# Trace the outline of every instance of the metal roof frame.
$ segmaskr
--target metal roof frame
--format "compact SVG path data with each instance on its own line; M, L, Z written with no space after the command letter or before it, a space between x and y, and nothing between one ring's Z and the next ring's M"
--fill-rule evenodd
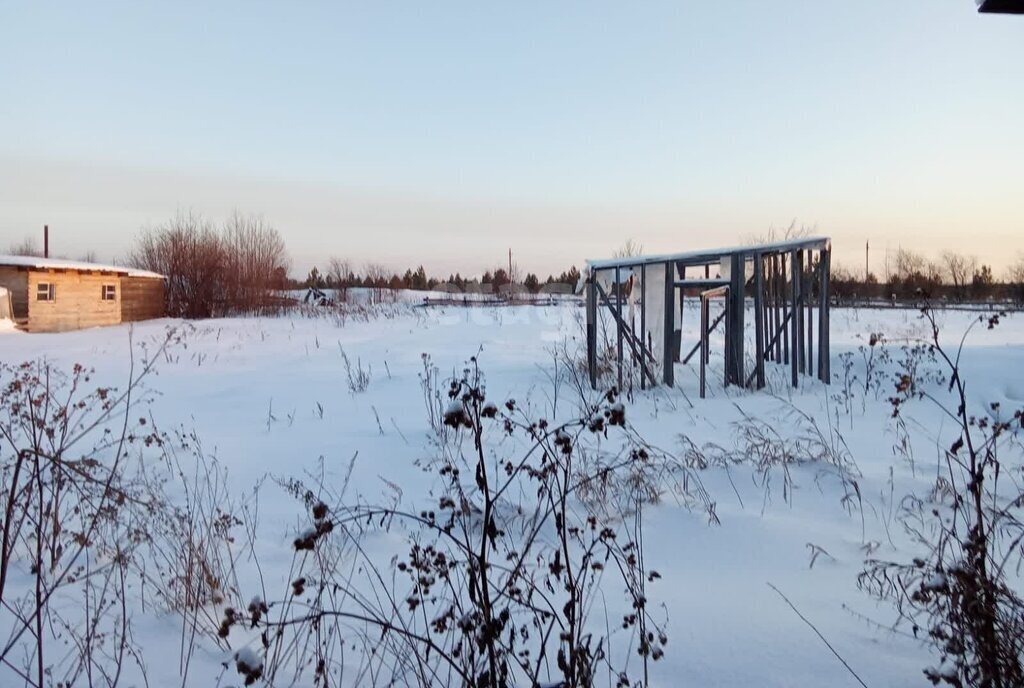
M765 243L712 249L703 249L669 254L637 256L597 260L588 260L586 264L592 270L601 270L619 268L628 268L661 263L675 263L679 265L699 265L713 263L735 255L740 255L751 259L756 255L769 255L799 250L828 250L831 246L831 238L824 236L816 236Z

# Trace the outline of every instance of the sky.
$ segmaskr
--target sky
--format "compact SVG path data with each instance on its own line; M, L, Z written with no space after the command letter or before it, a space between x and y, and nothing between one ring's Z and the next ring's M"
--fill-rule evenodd
M334 255L399 269L423 263L431 274L476 273L506 262L509 248L521 269L546 274L610 255L630 237L652 254L733 245L794 223L832 237L837 262L863 269L865 242L870 242L872 270L884 272L885 255L901 246L934 254L945 248L976 255L1000 272L1024 247L1024 17L976 14L974 0L771 0L607 2L258 2L64 2L0 0L0 251L50 225L52 253L74 258L91 251L105 262L125 255L139 231L190 210L220 222L235 210L261 215L278 229L288 245L295 276Z

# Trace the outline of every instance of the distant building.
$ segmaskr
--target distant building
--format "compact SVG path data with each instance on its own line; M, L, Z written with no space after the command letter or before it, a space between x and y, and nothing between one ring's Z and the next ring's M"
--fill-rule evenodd
M978 0L979 12L986 13L1024 14L1024 0Z
M36 257L0 255L0 286L9 292L13 320L18 326L31 332L56 332L163 317L165 313L165 279L163 275L147 271L123 267Z

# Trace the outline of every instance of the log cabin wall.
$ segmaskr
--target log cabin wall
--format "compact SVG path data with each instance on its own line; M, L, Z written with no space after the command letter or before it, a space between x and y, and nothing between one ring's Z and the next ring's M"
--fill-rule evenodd
M156 278L127 276L121 278L121 322L130 322L165 317L165 304L164 281Z
M27 284L28 316L27 329L31 332L59 332L97 326L117 324L121 321L121 298L120 277L115 274L100 274L72 271L45 271L29 270ZM40 299L40 285L53 285L53 300ZM104 299L104 287L113 286L113 298Z

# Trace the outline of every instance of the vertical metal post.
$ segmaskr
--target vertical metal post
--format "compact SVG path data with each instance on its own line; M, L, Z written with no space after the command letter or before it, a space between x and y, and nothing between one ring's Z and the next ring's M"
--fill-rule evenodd
M733 290L730 286L723 295L723 314L722 318L723 322L724 344L723 351L724 373L724 383L727 387L731 380L732 358L734 351L732 345L732 341L734 326L730 311Z
M730 267L729 314L726 319L732 325L727 335L727 346L730 353L727 365L727 379L730 384L744 385L744 306L745 268L745 257L741 252L730 255Z
M783 362L787 365L791 363L790 346L790 337L794 324L789 312L789 297L785 294L787 263L787 258L784 254L780 256L781 266L780 297L782 312L782 321L785 325L788 317L789 321L788 326L782 327L783 353ZM792 254L791 252L789 266L792 274ZM792 282L790 278L790 290L792 290Z
M682 335L683 323L685 315L685 289L679 288L677 290L680 315L678 324L676 322L676 327L679 333L676 339L676 348L675 359L677 362L681 360L682 346ZM680 274L679 276L682 281L686 281L686 266L682 266L679 270Z
M808 375L813 375L815 366L814 345L814 337L813 333L814 325L814 305L813 300L815 275L812 269L813 263L813 251L808 251L807 256L808 270L807 270L805 298L807 306L807 320L806 324L807 336L807 345L806 366Z
M790 330L792 335L793 347L792 355L789 359L791 366L791 383L794 388L798 387L799 375L799 358L798 351L800 338L799 325L799 290L800 286L799 271L796 251L790 251L791 309Z
M710 364L710 331L705 330L705 347L704 354L706 363ZM708 321L706 324L710 327L710 297L707 301ZM723 296L725 300L724 303L727 305L728 294L724 294Z
M640 337L641 379L641 389L646 389L646 375L643 374L643 360L646 355L647 347L646 312L646 264L641 264L640 301L641 305L640 314Z
M700 301L700 361L699 372L700 398L705 398L706 392L706 368L709 358L708 330L709 324L709 299L702 295Z
M592 270L586 285L586 325L588 369L592 389L597 390L598 383L597 377L597 298L595 280L596 280L596 271Z
M675 268L673 263L667 262L665 266L664 304L663 361L663 379L665 384L670 387L674 386L674 365L676 357L674 351L675 332L674 311L675 283Z
M765 342L765 355L767 359L774 359L774 346L771 342L772 337L777 328L774 322L774 257L769 255L763 259L763 268L766 272L765 279L765 327L766 331Z
M820 251L819 265L820 281L819 304L819 377L826 385L831 383L830 363L830 247L826 247Z
M799 372L802 374L806 373L806 351L805 328L805 319L803 307L805 286L804 281L804 251L801 249L796 252L795 266L797 271L796 278L798 285L797 293L798 297L794 305L794 316L798 322L797 336L794 342L794 351L797 356L799 364Z
M779 293L778 278L778 255L771 256L771 276L772 282L771 287L772 317L774 321L772 323L772 335L775 339L775 362L778 363L782 362L782 335L780 331L782 327L782 319L778 313L778 297Z
M620 267L615 267L616 297L616 310L617 316L616 320L617 336L617 370L618 374L617 378L619 391L621 392L623 388L623 345L624 333L622 327L622 292L621 271Z
M763 258L761 253L755 253L753 266L754 272L754 302L755 324L756 358L755 365L756 387L761 390L765 385L764 350L765 346L765 327Z
M731 289L727 289L726 293L723 296L724 321L727 327L724 350L724 358L726 362L724 369L723 386L727 386L730 382L730 374L731 368L729 362L734 353L730 344L730 338L728 334L729 329L735 326L731 323L732 317L733 303L731 295Z

